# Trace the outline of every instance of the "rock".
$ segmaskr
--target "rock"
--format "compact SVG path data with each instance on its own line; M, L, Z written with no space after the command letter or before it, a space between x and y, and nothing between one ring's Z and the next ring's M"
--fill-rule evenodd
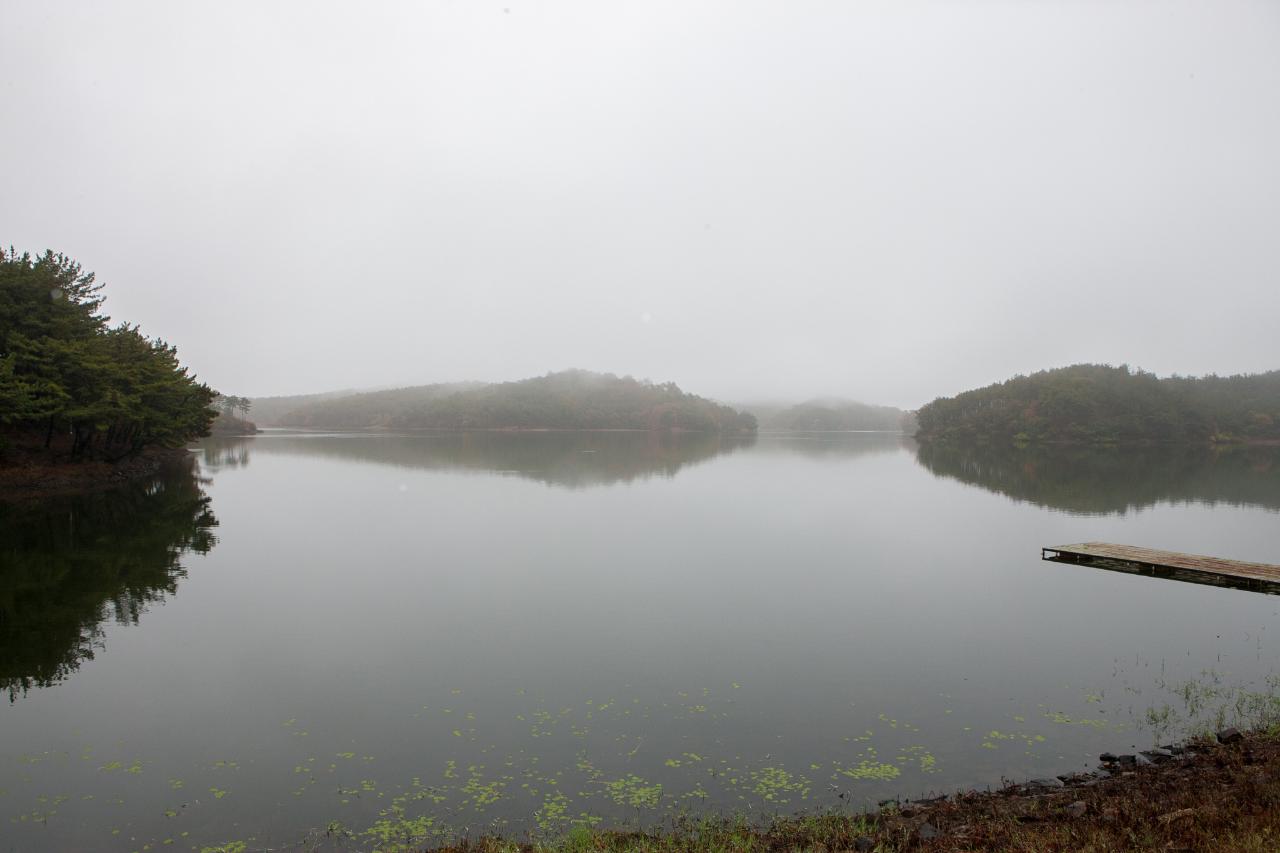
M872 838L865 836L861 836L856 838L853 845L853 849L859 853L867 853L875 848L875 843Z
M940 835L939 831L932 823L926 822L918 828L918 834L920 839L926 841L935 839Z
M1049 790L1063 787L1064 783L1060 780L1055 778L1039 778L1028 781L1024 787L1030 791L1041 790Z
M1243 734L1237 729L1233 727L1222 730L1216 734L1217 740L1223 744L1231 744L1243 740Z
M1086 814L1088 809L1087 804L1083 801L1076 801L1066 806L1065 810L1068 815L1073 818L1081 818Z
M1100 761L1105 764L1118 762L1119 756L1109 752L1104 752L1099 757Z
M1125 755L1121 755L1117 757L1117 763L1123 768L1131 768L1137 765L1136 757L1133 755L1127 754Z
M1141 754L1154 763L1161 763L1172 758L1173 754L1168 750L1161 748L1143 751Z
M879 801L878 805L881 809L890 807L894 806L898 803L898 799L887 799Z

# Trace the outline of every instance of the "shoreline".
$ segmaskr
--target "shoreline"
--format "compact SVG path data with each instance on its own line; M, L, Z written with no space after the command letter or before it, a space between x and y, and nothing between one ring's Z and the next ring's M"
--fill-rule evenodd
M727 438L757 437L759 431L743 431L699 430L680 428L649 429L634 427L599 428L583 427L396 427L381 425L373 425L361 427L331 427L264 425L254 434L262 434L275 431L314 434L364 434L395 435L489 433L516 434L539 433L623 433L667 436L672 435L714 435ZM213 434L214 438L239 437L235 435Z
M889 803L877 812L851 813L834 812L780 817L758 826L741 817L679 821L667 830L637 831L577 828L553 842L486 837L433 847L403 846L394 849L424 853L544 853L708 851L882 851L1041 851L1132 850L1195 851L1271 851L1280 846L1280 725L1243 732L1234 729L1131 755L1102 754L1098 771L1008 784L996 791L971 790L924 800Z
M96 493L109 490L155 474L168 465L176 464L191 455L187 448L154 448L115 463L97 461L24 463L0 466L0 505L39 501L43 499Z

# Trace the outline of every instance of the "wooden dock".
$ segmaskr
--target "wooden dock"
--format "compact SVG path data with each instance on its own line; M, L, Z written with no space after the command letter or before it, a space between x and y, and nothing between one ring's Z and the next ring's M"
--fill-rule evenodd
M1118 544L1091 542L1042 548L1042 560L1084 564L1105 569L1191 582L1280 594L1280 566L1172 552Z

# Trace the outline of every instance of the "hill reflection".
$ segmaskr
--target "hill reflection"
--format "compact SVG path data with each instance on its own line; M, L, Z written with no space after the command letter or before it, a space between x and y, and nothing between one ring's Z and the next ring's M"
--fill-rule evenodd
M1262 446L1221 449L1180 446L1150 446L1117 448L1045 447L1019 449L931 444L920 444L917 449L917 461L930 472L1034 504L1078 514L1116 514L1165 502L1196 502L1254 506L1280 511L1280 448Z
M103 626L110 618L121 624L136 624L148 606L176 592L178 580L186 575L180 559L188 552L205 553L217 543L212 531L217 524L190 459L145 481L95 495L62 498L36 504L0 506L0 686L12 701L34 687L46 687L64 680L102 648Z
M833 461L847 460L857 457L896 453L915 446L914 439L900 432L880 431L853 432L787 431L773 431L760 434L759 448L761 452L786 453L810 457L829 458Z
M680 470L754 444L755 437L729 437L706 433L586 432L492 432L389 434L350 433L346 434L267 433L251 439L212 439L201 442L201 461L210 471L249 465L252 455L294 455L440 471L480 471L520 477L563 488L577 489L632 482L653 477L674 477Z

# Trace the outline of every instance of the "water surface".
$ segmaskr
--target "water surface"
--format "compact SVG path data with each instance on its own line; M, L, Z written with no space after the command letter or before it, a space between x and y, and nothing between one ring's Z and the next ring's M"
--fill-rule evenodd
M972 451L919 447L897 435L790 435L741 440L628 433L336 435L278 433L200 445L194 465L117 494L0 511L0 678L8 698L0 731L1 850L197 849L243 840L251 850L310 839L360 849L466 832L555 833L581 821L650 826L684 814L859 808L880 800L1089 768L1100 750L1131 750L1251 709L1246 691L1265 691L1277 668L1280 598L1041 562L1041 546L1096 539L1280 564L1280 459L1275 451Z

